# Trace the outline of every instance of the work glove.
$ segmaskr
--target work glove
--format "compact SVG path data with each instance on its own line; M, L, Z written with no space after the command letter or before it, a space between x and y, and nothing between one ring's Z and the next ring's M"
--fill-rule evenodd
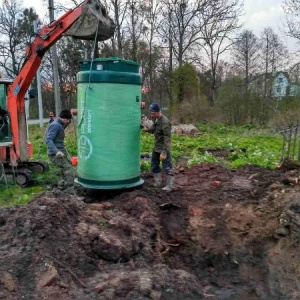
M148 132L149 130L149 128L143 125L141 125L143 131Z
M160 154L160 161L162 161L166 160L167 156L167 153L164 149Z
M65 157L65 154L63 152L59 151L56 153L56 158L61 158Z
M142 118L142 124L143 128L147 130L151 128L153 124L153 121L148 118L146 116Z

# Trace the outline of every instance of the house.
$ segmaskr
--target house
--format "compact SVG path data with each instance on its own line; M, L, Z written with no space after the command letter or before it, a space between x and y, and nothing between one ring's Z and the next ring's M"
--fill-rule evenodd
M277 72L256 75L251 78L249 86L251 90L253 90L259 93L267 92L269 94L274 98L278 100L286 96L295 96L300 93L300 85L296 84L291 81L288 72L279 71ZM266 88L265 86L266 83Z
M277 72L276 74L272 75L272 96L275 98L280 98L284 97L289 94L288 88L289 86L289 77L287 72Z

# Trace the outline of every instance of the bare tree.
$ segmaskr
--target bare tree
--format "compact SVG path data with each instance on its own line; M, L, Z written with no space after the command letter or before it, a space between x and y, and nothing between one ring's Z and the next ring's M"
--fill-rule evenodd
M115 25L115 35L112 39L112 50L113 56L122 57L124 57L123 51L125 40L124 24L126 17L129 5L129 2L125 0L105 0L103 3L106 8L107 8L109 16L110 15L111 15L114 21Z
M145 13L142 1L128 0L128 6L126 19L124 24L124 28L126 36L126 45L129 51L130 55L128 58L132 59L134 61L138 61L138 52L139 42L144 33L145 29L144 23L145 17Z
M249 80L250 76L254 74L257 70L259 63L259 49L260 51L259 43L257 38L252 31L248 30L244 30L244 31L240 33L237 37L236 42L233 46L232 52L235 65L242 73L245 80L245 86L248 90Z
M6 73L7 77L14 78L18 74L23 64L26 54L26 48L31 36L33 33L33 27L32 22L37 19L37 15L32 8L27 10L23 8L20 1L16 0L5 0L1 8L0 15L0 34L1 38L0 43L0 66Z
M211 91L209 99L210 105L214 105L217 88L217 67L219 62L220 56L232 46L233 42L231 35L234 31L240 27L238 23L238 17L240 16L242 7L239 0L217 0L213 1L209 1L208 7L206 7L203 17L201 32L203 39L203 43L201 44L209 60L209 67L211 70L211 80L210 89Z
M161 47L163 50L167 49L167 55L163 58L161 63L162 77L164 81L169 98L170 106L173 107L174 103L171 81L172 83L173 61L173 54L174 42L172 36L172 19L173 11L172 7L168 5L168 2L164 2L163 5L161 17L162 19L160 28L158 28L158 32L161 38L162 43Z
M175 57L179 67L180 67L184 64L185 60L188 60L192 47L195 47L201 38L200 34L201 30L201 17L207 6L207 2L203 0L192 1L190 0L165 0L163 3L162 26L160 27L160 31L162 39L167 41L169 39L171 40L172 48Z
M173 107L175 101L172 94L172 73L175 65L181 68L185 62L190 61L192 58L193 49L198 47L197 42L199 42L201 38L200 34L201 28L201 17L207 5L206 0L199 0L195 1L189 0L163 0L162 3L162 16L161 14L162 21L159 27L159 32L162 39L163 43L168 50L168 66L165 67L169 81L168 85L170 90L170 102ZM181 103L184 99L183 77L177 76L178 91L176 96L178 103Z
M300 63L296 62L298 63L296 63L290 68L289 72L289 76L292 82L297 83L295 84L299 85L300 79Z
M288 52L286 48L272 28L266 27L262 32L260 39L261 51L261 55L262 61L264 66L263 71L265 74L273 72L277 70L286 66L286 60L288 57Z
M275 34L272 28L269 27L264 29L262 33L260 38L261 52L261 60L263 68L262 73L264 74L263 81L263 98L265 99L264 103L271 102L268 100L272 95L272 84L273 76L277 70L285 66L288 53L286 48L280 40L277 34ZM260 110L263 112L267 106L266 105Z
M297 0L285 0L283 6L284 12L285 10L286 20L286 31L288 35L297 39L300 39L300 2Z
M260 37L260 56L262 76L258 76L256 79L256 89L260 97L258 116L258 120L260 124L264 124L270 117L273 112L274 106L272 95L272 91L273 79L274 75L279 68L283 67L287 55L287 51L285 47L280 40L277 34L275 34L272 28L268 27L263 30Z
M145 29L145 38L149 46L149 59L147 63L148 67L144 64L143 69L143 77L144 85L147 80L147 77L149 77L149 86L151 86L150 93L150 97L153 101L154 93L154 81L156 77L157 71L156 73L157 67L157 59L159 55L159 51L157 46L155 42L156 34L159 26L158 15L161 11L161 3L158 1L146 0L144 1L145 17L146 24Z

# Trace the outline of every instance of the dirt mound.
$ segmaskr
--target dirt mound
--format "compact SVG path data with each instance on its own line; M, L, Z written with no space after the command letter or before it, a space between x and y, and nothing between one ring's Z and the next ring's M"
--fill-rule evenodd
M293 164L274 170L249 165L233 171L214 164L202 164L176 174L176 188L171 194L154 187L150 174L144 174L145 184L140 189L128 191L95 191L87 193L82 200L57 190L43 193L25 206L1 209L0 214L0 299L183 299L267 299L299 299L297 277L300 271L298 250L300 223L300 167Z

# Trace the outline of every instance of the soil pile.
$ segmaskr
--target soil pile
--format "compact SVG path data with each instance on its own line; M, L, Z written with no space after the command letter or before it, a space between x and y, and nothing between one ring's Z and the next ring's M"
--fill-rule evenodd
M176 188L171 194L154 187L150 174L144 174L145 183L140 189L124 191L90 191L81 198L56 190L39 195L26 206L1 209L0 217L0 299L81 299L220 299L224 300L257 299L300 299L299 277L300 203L300 169L298 165L285 163L280 169L271 170L253 166L247 166L233 171L214 164L202 164L180 172L176 176Z

